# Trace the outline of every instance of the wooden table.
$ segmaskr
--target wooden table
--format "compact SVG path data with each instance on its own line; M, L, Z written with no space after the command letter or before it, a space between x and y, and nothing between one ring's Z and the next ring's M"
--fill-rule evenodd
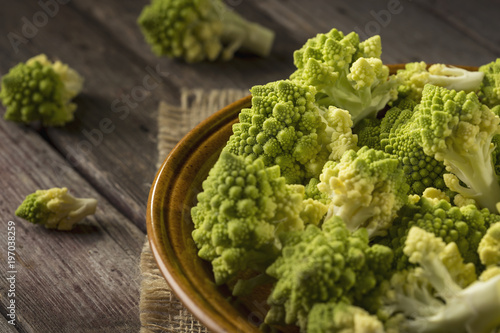
M267 59L240 57L230 62L190 64L156 57L145 42L135 21L147 0L133 1L62 0L18 1L1 0L0 41L0 74L4 74L14 65L40 53L63 60L86 78L85 91L75 100L78 105L75 121L62 128L42 128L0 121L0 186L2 190L0 200L0 332L138 332L140 327L138 312L140 273L138 264L146 230L145 216L148 193L156 171L157 151L157 107L160 99L172 104L178 103L180 88L249 88L254 85L285 78L293 71L292 53L310 37L335 27L344 32L357 31L363 39L376 33L382 36L384 62L388 64L421 60L475 66L490 62L500 56L500 5L498 1L423 1L387 0L373 1L267 0L249 1L235 0L227 2L246 17L274 29L277 36L272 55ZM79 196L97 197L99 201L97 212L71 232L56 232L24 222L13 214L25 195L37 189L64 185ZM15 274L8 266L8 223L15 225ZM153 72L161 83L153 89L144 90L144 79ZM10 298L15 300L15 326L8 324ZM6 297L11 287L15 287L15 298ZM15 284L7 278L15 275Z

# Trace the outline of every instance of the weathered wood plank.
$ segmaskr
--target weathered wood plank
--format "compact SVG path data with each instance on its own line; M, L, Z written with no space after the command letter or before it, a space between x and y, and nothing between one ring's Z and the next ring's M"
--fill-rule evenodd
M76 120L63 128L47 129L45 136L60 152L73 169L77 170L115 205L134 221L144 231L144 217L149 185L154 176L156 159L156 107L159 96L174 99L178 92L168 79L156 73L156 68L129 53L123 45L109 38L104 32L82 17L71 7L61 5L58 13L25 45L21 45L19 55L3 54L0 71L4 73L12 61L24 61L27 57L42 53L59 58L80 72L86 79L84 91L76 100L79 107L76 113ZM12 4L10 10L16 13L32 13L38 9L36 2L25 3L17 2ZM7 26L16 27L19 23L19 18L10 16L2 23ZM0 46L8 51L9 47L7 39L1 39ZM158 67L160 71L165 71L164 67ZM143 88L146 83L150 90Z
M76 121L61 129L48 129L45 136L60 152L67 161L114 204L144 230L145 207L150 184L155 173L156 151L156 108L160 99L177 103L179 87L249 87L254 84L263 83L282 76L283 68L291 69L291 62L285 65L279 57L272 62L252 57L240 58L231 64L225 63L190 65L166 59L158 59L150 54L146 59L136 50L130 52L130 44L114 40L103 25L87 15L82 16L78 8L83 2L76 1L66 5L60 5L57 14L38 30L37 34L26 43L19 45L19 53L4 56L0 70L5 73L15 60L22 61L29 57L42 52L61 59L80 72L87 79L83 94L76 100L79 106L76 116ZM41 10L36 3L16 3L9 9L13 12L35 14ZM19 18L12 14L3 23L8 29L22 35L23 25ZM142 37L132 21L128 27L121 27L120 36L133 36L143 44ZM115 14L123 12L122 3L114 2L112 8L96 2L92 8L110 8L109 18L122 16ZM0 46L7 50L11 47L6 39L0 41ZM264 79L260 73L267 73Z
M290 64L292 51L301 46L304 41L319 32L324 32L336 27L346 32L357 31L363 38L377 33L382 36L384 48L383 60L388 63L396 63L420 60L461 64L479 65L492 59L498 49L497 42L486 43L486 37L481 39L475 38L479 29L467 28L468 20L478 23L489 22L489 25L476 26L484 32L484 36L497 36L498 20L495 19L495 5L483 1L476 5L466 1L453 2L453 11L442 2L426 1L381 0L366 2L359 1L355 2L329 3L319 0L306 2L300 1L274 1L232 2L234 9L249 18L269 26L277 31L276 48L283 60ZM143 6L150 1L144 1L127 4L127 15L123 18L110 18L116 9L113 3L98 5L92 1L82 2L75 2L75 6L95 17L111 30L117 39L126 41L130 48L150 61L156 61L140 34L135 21ZM188 72L194 66L176 63L184 72ZM135 34L120 33L131 26L137 29ZM231 75L232 63L224 68L227 75ZM211 70L202 65L203 74ZM285 75L294 69L284 68ZM267 62L274 64L272 56ZM259 73L259 66L255 66L255 72ZM246 80L251 80L251 76L246 76ZM462 16L469 19L462 21ZM210 67L218 67L212 63Z
M10 320L10 318L4 319L6 318L0 317L0 332L9 333L15 333L19 332L16 328L16 326L8 323L8 320Z
M385 63L400 63L419 60L457 64L478 65L489 61L498 54L494 48L477 39L473 34L464 34L464 29L458 29L453 20L458 21L462 17L468 16L470 20L476 17L483 18L481 29L487 36L496 35L500 24L495 16L498 11L488 11L486 5L475 8L475 2L460 1L451 3L438 14L431 9L437 2L443 7L444 2L429 1L393 0L326 2L319 0L313 0L308 2L290 1L260 1L256 4L275 20L284 25L289 32L299 35L304 39L313 36L318 32L324 32L334 27L345 32L356 31L364 38L376 34L380 34L384 50L382 56ZM452 7L455 9L451 13L446 11ZM473 27L468 31L474 31Z
M500 57L500 35L498 32L499 23L498 16L500 13L500 2L496 0L494 1L489 0L467 1L454 2L425 0L416 3L421 6L441 19L448 22L452 26L453 26L465 36L472 39L477 43L489 49L495 53L496 57Z
M69 171L62 175L52 172L45 167L48 163L65 164L64 160L36 134L22 126L2 121L0 125L0 139L3 147L0 151L0 185L4 194L0 202L2 221L0 234L7 235L8 220L15 227L14 244L8 244L8 237L0 237L1 260L6 262L8 245L15 246L15 259L8 271L1 269L0 280L5 282L8 277L15 275L15 298L17 320L20 332L88 332L111 331L138 332L139 273L138 262L144 239L144 233L114 208L74 171ZM40 188L48 188L53 186L67 186L73 194L83 197L96 197L99 202L96 214L88 218L71 232L60 232L33 225L14 216L14 211L26 195ZM0 289L1 295L7 295L6 289L11 287L1 282ZM2 297L0 301L2 309L6 308L9 299Z

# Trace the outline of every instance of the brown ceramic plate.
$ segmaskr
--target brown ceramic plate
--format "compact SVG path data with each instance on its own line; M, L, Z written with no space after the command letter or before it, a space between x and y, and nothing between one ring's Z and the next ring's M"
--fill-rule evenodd
M183 304L212 332L236 332L255 333L260 332L257 328L265 316L265 302L263 298L241 302L233 299L227 289L215 285L210 264L198 258L196 247L191 236L193 226L190 215L190 210L196 202L196 194L201 191L201 185L232 132L232 126L237 120L240 109L251 106L251 97L248 96L222 109L201 123L186 135L171 152L159 170L157 174L150 192L147 215L147 229L152 251L160 270L173 291ZM389 65L392 73L405 65ZM470 70L476 70L476 67L464 67Z

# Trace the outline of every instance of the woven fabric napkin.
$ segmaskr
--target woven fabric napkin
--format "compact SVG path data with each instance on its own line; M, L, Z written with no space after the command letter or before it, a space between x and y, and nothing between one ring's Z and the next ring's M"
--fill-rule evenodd
M140 333L158 333L162 332L183 333L202 333L209 332L182 304L175 296L169 287L158 268L150 248L147 236L146 236L140 260L141 279L139 308L140 312L141 329ZM160 102L158 113L158 168L179 140L192 128L219 109L248 95L248 90L231 89L213 90L208 91L201 89L186 89L181 91L180 105L171 105L164 102Z

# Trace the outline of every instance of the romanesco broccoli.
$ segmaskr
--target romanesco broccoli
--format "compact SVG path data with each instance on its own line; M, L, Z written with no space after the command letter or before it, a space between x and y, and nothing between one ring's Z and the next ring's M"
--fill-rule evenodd
M199 250L198 254L201 258L211 261L217 285L225 283L239 272L249 269L262 272L268 264L277 257L280 247L280 234L304 228L304 222L300 215L310 220L317 216L322 217L315 209L321 209L321 205L307 205L304 201L305 191L303 186L286 184L278 166L266 167L261 159L252 160L223 151L203 184L203 190L198 196L198 202L191 212L195 228L192 235Z
M358 141L357 145L360 147L367 147L379 150L383 150L381 144L381 124L382 120L378 118L370 118L363 118L357 125L353 127L352 132L357 135Z
M478 95L482 103L486 104L490 107L496 106L500 104L500 57L494 61L483 65L479 67L478 71L484 74L484 76Z
M76 71L59 61L52 62L47 59L46 55L42 54L17 65L2 77L0 99L6 108L5 119L17 122L29 123L40 120L43 126L61 126L73 120L75 111L78 106L70 101L82 90L84 80Z
M479 210L475 205L469 205L461 207L454 206L446 199L427 198L423 196L419 198L418 202L414 204L409 203L401 209L388 230L388 234L384 237L377 239L376 242L389 246L394 250L395 258L395 268L399 271L408 267L408 258L404 255L403 250L409 230L413 227L418 227L441 238L447 243L455 242L465 260L479 266L480 262L477 252L478 246L482 238L485 234L491 220L500 220L500 215L492 214L486 209Z
M428 66L424 61L418 62L407 63L404 69L398 70L397 76L400 81L400 85L398 89L399 94L404 97L408 97L418 102L421 100L423 88L426 84L430 84L455 90L463 90L469 92L479 90L485 74L479 71L470 71L462 68L440 64L435 64Z
M383 235L390 226L398 211L407 201L408 186L405 182L404 175L398 160L383 152L363 146L357 152L353 150L347 151L339 162L328 162L321 175L318 187L321 192L328 194L331 200L327 217L338 216L342 218L349 230L353 231L361 227L366 228L370 236Z
M52 229L67 230L71 230L76 224L87 216L95 213L97 204L97 200L93 198L77 198L71 195L66 187L60 188L55 187L47 190L40 190L28 195L15 212L16 216L20 217L32 223L43 225L47 228Z
M486 266L497 265L495 266L500 266L500 223L497 222L489 226L488 230L481 240L478 247L478 253L482 264Z
M425 85L421 104L416 109L412 121L418 124L421 136L420 144L426 154L445 164L448 173L443 176L445 183L449 189L466 197L474 199L481 207L487 208L493 212L498 212L496 206L500 199L500 186L492 162L492 153L494 148L491 144L494 135L500 133L500 118L493 113L486 105L480 103L476 94L472 92L457 91L431 85Z
M266 270L267 274L278 279L267 301L271 307L265 318L267 324L297 324L304 330L307 326L307 317L315 303L336 302L345 300L352 301L361 298L378 284L378 282L387 279L391 266L393 254L390 248L380 245L370 246L366 229L362 228L353 233L348 230L340 217L334 217L325 221L321 228L309 224L304 231L289 236L285 241L281 256Z
M205 60L212 61L217 59L226 60L232 59L236 51L245 51L261 56L269 56L274 40L274 32L258 24L247 20L230 8L221 0L152 0L150 4L143 9L138 19L138 23L147 42L151 45L153 52L159 56L164 56L183 59L188 62L197 62Z
M419 143L421 132L421 128L415 123L410 121L413 115L413 110L403 110L397 107L392 107L386 114L381 125L380 144L383 150L398 159L401 164L406 178L406 182L410 187L409 193L414 194L421 195L426 188L431 186L441 190L447 190L443 177L446 170L444 164L433 157L426 154Z
M388 102L396 99L398 82L395 76L389 74L389 69L381 62L381 42L379 36L374 36L362 42L359 41L359 36L355 32L345 35L337 29L333 29L327 33L319 34L306 42L301 49L294 52L294 62L297 69L289 78L316 87L316 100L318 104L327 107L332 105L350 112L353 123L357 124L361 119L374 116L385 107Z
M332 106L330 106L327 111L323 113L323 115L328 125L326 130L327 134L326 137L330 143L328 144L328 148L331 152L327 160L339 161L347 150L358 150L358 136L352 132L353 123L349 112L345 110Z
M290 184L307 184L311 178L317 178L321 172L323 166L332 153L338 154L342 151L351 147L355 147L356 137L352 135L349 125L350 121L344 112L334 107L324 108L315 104L314 95L315 89L289 80L283 80L252 87L252 107L244 109L239 113L239 122L233 126L233 133L224 149L240 156L255 158L261 157L266 166L276 165L280 167L281 173ZM333 141L342 138L346 140Z
M262 327L273 329L278 325L297 325L302 332L366 332L383 333L444 332L491 333L500 329L500 119L500 100L497 95L497 63L477 73L438 64L428 67L423 61L410 64L396 75L391 75L380 59L382 49L379 35L360 42L357 33L346 34L333 29L308 40L293 56L297 69L289 78L252 87L252 107L243 109L228 141L204 183L196 205L191 212L195 228L192 234L200 257L211 262L217 284L227 283L236 298L263 282L270 288L267 300L269 308Z
M383 324L376 316L371 314L362 308L345 302L332 302L328 303L316 303L312 308L308 316L307 333L336 333L340 332L347 333L386 333Z
M446 244L439 238L414 226L409 233L404 250L410 261L419 266L405 272L399 272L394 275L391 282L393 289L387 294L386 307L393 311L400 312L406 317L406 321L400 321L400 332L417 332L421 333L444 332L490 333L500 325L500 318L498 310L500 306L500 274L485 281L476 280L474 266L469 264L463 264L454 243ZM451 257L452 263L447 262Z

